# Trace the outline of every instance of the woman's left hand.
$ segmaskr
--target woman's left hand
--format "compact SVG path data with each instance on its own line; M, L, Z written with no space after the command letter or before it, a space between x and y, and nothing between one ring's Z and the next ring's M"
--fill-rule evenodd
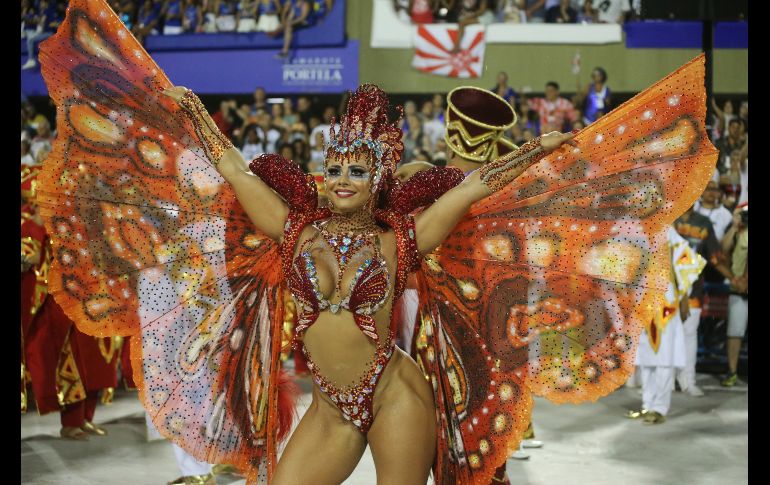
M563 144L566 143L572 146L577 146L577 143L573 139L576 133L572 132L566 134L554 131L541 136L540 144L544 151L549 152L554 150Z
M174 86L164 90L162 93L163 94L170 97L175 101L179 103L181 99L186 93L188 90L188 88L181 86Z

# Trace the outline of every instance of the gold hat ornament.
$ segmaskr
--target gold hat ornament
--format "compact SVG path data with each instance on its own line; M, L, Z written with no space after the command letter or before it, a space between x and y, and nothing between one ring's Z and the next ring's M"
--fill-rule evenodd
M445 140L449 148L464 158L481 163L492 161L516 149L516 145L502 134L517 122L516 113L509 103L501 97L487 90L470 86L462 86L452 90L447 96L447 102Z

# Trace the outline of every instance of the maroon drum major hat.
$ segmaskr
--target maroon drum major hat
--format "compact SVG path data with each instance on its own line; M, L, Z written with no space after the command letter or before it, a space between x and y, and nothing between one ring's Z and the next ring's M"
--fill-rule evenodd
M518 148L502 134L518 121L515 112L508 102L499 96L487 90L469 86L454 88L447 96L445 140L450 149L464 158L481 163L492 161Z

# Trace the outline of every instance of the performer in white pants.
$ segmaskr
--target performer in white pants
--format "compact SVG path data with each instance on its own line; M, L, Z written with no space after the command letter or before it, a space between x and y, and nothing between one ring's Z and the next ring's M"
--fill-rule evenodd
M695 372L697 357L697 342L698 328L702 311L701 308L694 308L691 303L689 310L689 316L683 321L683 330L685 342L685 364L683 368L677 370L676 375L676 379L681 389L688 392L692 397L699 397L703 395L703 391L696 385Z
M208 463L199 461L194 458L177 445L172 443L172 446L177 464L181 473L180 477L172 481L167 483L167 485L216 485L216 480L212 471L212 465ZM148 441L158 440L163 438L157 430L148 415L145 413Z
M629 411L627 418L643 418L646 424L659 424L665 422L670 406L672 392L674 388L675 370L685 368L685 335L680 310L686 310L692 284L696 281L706 262L703 258L690 248L688 242L671 227L668 232L668 246L671 256L672 268L668 289L665 294L664 304L641 334L636 357L637 372L642 382L642 409Z
M659 345L657 352L650 343L649 335L645 329L641 336L636 360L637 372L641 379L642 385L642 407L640 411L635 411L638 415L629 413L629 417L643 417L646 424L658 424L663 422L669 410L674 383L675 370L683 368L685 364L685 346L682 322L677 311L669 320L664 328L659 340Z
M208 463L199 461L188 454L180 447L172 443L172 445L177 463L182 475L182 476L166 485L188 484L215 485L216 481L212 471L212 465Z

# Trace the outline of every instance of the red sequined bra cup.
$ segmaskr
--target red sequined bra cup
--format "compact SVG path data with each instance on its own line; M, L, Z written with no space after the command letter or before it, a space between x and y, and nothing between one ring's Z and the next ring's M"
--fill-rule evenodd
M352 313L356 324L362 332L376 342L379 342L374 320L372 316L387 302L390 279L385 261L380 257L366 259L360 264L350 285L350 292L338 303L332 303L322 295L318 285L316 265L309 250L301 250L299 255L295 258L287 281L289 289L300 307L297 325L295 331L295 341L316 321L321 311L328 310L335 314L344 309ZM355 242L348 238L341 238L338 244L347 252ZM313 241L307 241L305 245Z

